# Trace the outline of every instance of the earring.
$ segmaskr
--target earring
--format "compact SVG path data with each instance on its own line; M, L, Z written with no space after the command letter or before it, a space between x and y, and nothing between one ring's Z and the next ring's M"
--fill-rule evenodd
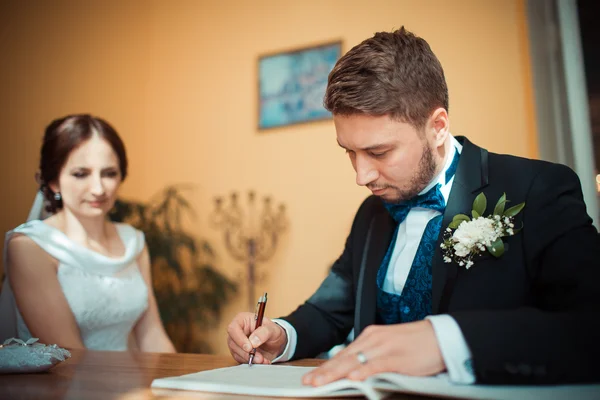
M54 198L56 201L60 201L62 198L60 192L56 192L55 194L54 192Z

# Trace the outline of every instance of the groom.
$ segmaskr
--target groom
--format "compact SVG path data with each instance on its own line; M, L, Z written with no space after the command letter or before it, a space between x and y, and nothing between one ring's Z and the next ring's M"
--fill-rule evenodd
M339 145L346 151L356 173L356 183L373 191L357 212L343 252L318 290L294 312L280 320L266 320L255 332L251 313L239 313L228 327L230 352L238 362L247 362L250 348L261 346L253 362L266 363L312 357L342 342L353 328L357 339L325 364L304 377L305 384L320 385L342 378L359 379L384 371L423 376L447 371L455 383L556 383L600 381L600 267L600 239L587 214L577 176L565 166L488 152L463 137L453 137L449 131L448 92L442 67L426 42L403 28L391 33L379 33L350 50L339 60L330 75L324 105L332 112ZM503 217L487 217L495 212Z

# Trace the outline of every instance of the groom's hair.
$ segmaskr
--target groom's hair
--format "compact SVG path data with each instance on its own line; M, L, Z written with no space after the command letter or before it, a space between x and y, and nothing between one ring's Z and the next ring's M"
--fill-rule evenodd
M77 148L96 134L108 142L118 157L122 181L126 178L128 163L124 144L114 128L109 123L102 119L86 114L74 114L56 119L46 127L41 150L39 171L40 189L48 203L47 211L53 213L62 208L62 200L55 200L54 193L50 188L49 184L57 181L61 171L72 151Z
M441 64L425 40L402 28L393 32L379 32L354 47L340 58L329 75L324 104L326 109L336 115L346 116L360 114L376 116L388 115L393 118L410 124L417 128L423 128L428 118L435 109L441 107L448 110L448 89Z

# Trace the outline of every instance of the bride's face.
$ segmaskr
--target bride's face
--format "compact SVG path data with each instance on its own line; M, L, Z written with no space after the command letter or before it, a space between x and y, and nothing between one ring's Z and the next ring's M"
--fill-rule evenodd
M117 196L117 192L122 180L118 157L109 143L98 135L94 135L70 153L58 177L58 182L50 187L55 192L61 192L63 208L80 217L94 217L105 216L112 208Z

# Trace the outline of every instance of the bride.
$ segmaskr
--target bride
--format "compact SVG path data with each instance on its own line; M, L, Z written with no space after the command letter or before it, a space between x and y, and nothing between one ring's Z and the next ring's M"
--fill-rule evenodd
M54 344L67 348L85 348L97 350L127 350L129 337L132 333L140 351L161 352L175 352L174 346L165 331L159 316L151 281L149 256L143 233L126 224L112 223L106 218L116 199L118 190L127 173L127 159L123 143L114 129L104 120L87 115L71 115L53 121L46 129L41 151L40 172L41 187L36 203L47 202L46 211L53 214L45 220L33 219L6 234L4 261L6 276L0 299L0 339L38 337L41 343Z

